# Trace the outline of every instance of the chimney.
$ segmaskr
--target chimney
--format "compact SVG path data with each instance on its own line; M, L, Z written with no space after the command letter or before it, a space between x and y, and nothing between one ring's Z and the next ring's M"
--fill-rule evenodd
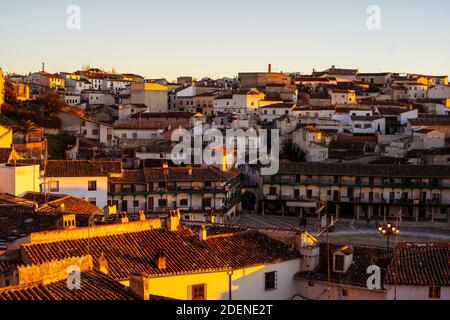
M76 218L75 214L63 214L61 218L60 230L61 229L72 229L76 228Z
M319 264L320 258L320 248L318 244L318 240L314 237L309 234L309 233L305 231L301 233L300 239L300 250L299 248L301 258L300 261L300 272L309 272L314 271Z
M43 62L42 65L42 72L45 72L45 62Z
M146 216L144 210L140 210L139 213L139 221L144 221L146 220Z
M177 208L177 210L171 210L169 213L167 224L169 231L173 231L171 232L177 231L178 227L180 223L180 219L181 217L180 212Z
M202 225L199 231L199 240L202 241L206 241L207 239L207 233L206 226L204 225Z
M156 255L155 260L156 260L155 262L158 270L164 270L166 269L166 265L167 259L165 255L163 250L159 250Z
M107 275L109 274L108 262L106 258L105 257L104 253L102 252L98 260L99 267L99 271Z
M122 212L118 215L119 223L125 224L123 223L128 223L129 221L129 219L126 212Z
M130 277L129 288L134 295L138 298L145 301L150 300L150 287L148 279L144 274L140 273L135 273L137 274L132 274Z
M268 66L268 72L269 74L272 73L272 66L270 63Z

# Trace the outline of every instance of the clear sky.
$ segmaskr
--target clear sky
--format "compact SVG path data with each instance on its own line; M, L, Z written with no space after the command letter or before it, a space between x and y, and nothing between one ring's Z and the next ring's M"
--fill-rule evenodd
M39 70L44 61L49 72L78 70L85 64L106 69L114 68L119 72L131 72L154 78L165 77L170 81L181 75L220 77L237 75L238 71L266 71L268 63L272 63L274 71L298 71L309 74L313 68L322 69L335 65L340 67L357 68L365 72L391 71L436 74L450 74L450 1L446 0L309 0L239 0L172 0L164 1L142 0L35 0L5 1L0 2L0 66L7 72L25 73ZM81 10L81 30L70 30L65 26L69 16L66 12L68 5L78 5ZM381 10L381 30L369 30L365 24L369 16L366 11L369 5L377 5Z

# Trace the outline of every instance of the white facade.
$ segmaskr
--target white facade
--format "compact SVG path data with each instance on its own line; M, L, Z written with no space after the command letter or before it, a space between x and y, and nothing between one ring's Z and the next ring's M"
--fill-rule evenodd
M379 119L361 120L352 120L352 132L356 134L373 134L377 132L380 132L381 134L385 134L385 118L377 118Z
M81 95L84 101L91 105L108 105L110 106L115 104L115 100L113 96L107 93L97 92L83 92Z
M428 86L420 83L410 84L404 84L408 91L408 99L412 100L423 99L427 97Z
M69 105L72 106L79 105L81 102L81 96L79 95L71 94L68 94L64 95L64 102Z
M24 193L33 191L34 192L39 192L41 180L40 175L40 165L12 165L2 164L0 167L0 179L3 183L0 183L0 193L5 193L17 196L23 195Z
M321 162L328 159L328 146L330 139L317 129L313 128L306 127L295 131L292 135L293 143L306 153L306 162Z
M266 106L259 109L259 119L262 121L273 122L274 120L283 116L292 116L293 114L293 105L288 105L284 106L276 105L270 106Z
M295 274L299 271L300 259L296 259L290 261L273 264L263 265L234 270L231 279L232 291L231 289L232 300L290 300L297 292L296 284L293 280ZM150 294L155 295L166 296L181 300L192 300L190 292L193 285L206 284L206 300L229 300L229 275L225 272L212 272L210 273L204 273L166 277L152 277L148 279ZM270 272L276 272L277 280L277 284L276 289L265 291L265 274Z
M84 79L80 80L70 79L66 79L66 83L65 84L68 91L75 94L81 94L83 91L92 90L95 88L93 86L88 80Z
M102 209L107 206L108 176L99 176L97 177L46 177L42 185L43 192L58 194L70 195L90 202ZM96 186L95 190L89 190L89 182L91 182L96 180Z
M334 105L339 105L356 104L356 95L355 91L351 90L345 91L347 90L330 90L329 95L330 93L331 99L331 104Z
M428 91L428 98L433 99L446 99L450 98L450 86L448 85L436 85L438 86L431 87Z
M142 104L148 106L148 112L168 112L168 94L169 88L155 83L132 83L131 88L131 97L129 102L132 104Z
M411 286L399 285L396 287L393 285L386 285L387 293L387 300L421 300L419 301L428 300L450 300L450 287L440 287L440 299L435 299L430 297L430 286Z

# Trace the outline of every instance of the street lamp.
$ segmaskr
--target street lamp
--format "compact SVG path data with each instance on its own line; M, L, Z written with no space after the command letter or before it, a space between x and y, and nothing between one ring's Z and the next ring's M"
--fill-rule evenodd
M399 234L400 233L400 229L392 224L390 223L387 224L382 226L380 226L378 227L378 231L383 235L387 237L387 248L389 248L390 238L391 236L395 236Z

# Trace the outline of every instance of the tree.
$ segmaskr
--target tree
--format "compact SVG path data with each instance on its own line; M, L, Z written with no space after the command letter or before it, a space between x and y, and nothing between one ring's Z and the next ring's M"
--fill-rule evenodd
M22 121L16 128L16 130L24 136L24 141L25 143L29 142L29 139L30 135L39 131L39 127L35 125L32 121L28 120L26 121Z
M13 102L17 100L17 95L15 90L14 85L11 81L7 80L5 81L4 90L5 100L8 102Z
M296 145L293 143L292 139L288 139L284 145L283 148L283 154L282 156L294 162L305 162L306 160L306 153Z
M58 94L52 93L48 93L38 97L37 100L39 104L40 108L40 111L45 115L49 117L57 117L60 113L62 109L68 106L64 101L62 101Z

